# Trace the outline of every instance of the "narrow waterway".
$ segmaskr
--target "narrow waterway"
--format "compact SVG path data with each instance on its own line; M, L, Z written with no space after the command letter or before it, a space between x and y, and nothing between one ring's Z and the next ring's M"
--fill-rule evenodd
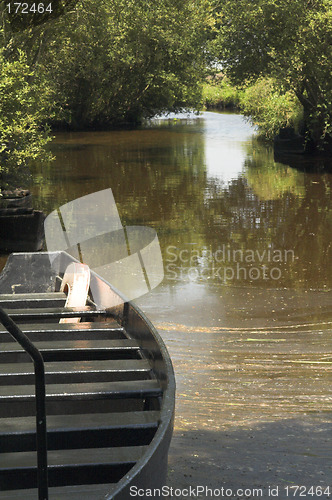
M233 490L232 498L255 498L235 491L239 488L263 488L263 498L269 498L268 487L279 487L278 498L287 498L285 487L297 484L307 486L329 486L332 495L332 456L327 442L331 434L332 412L332 176L309 161L297 162L297 168L274 161L273 149L255 141L253 128L239 115L207 112L199 116L176 116L152 121L140 130L57 134L51 146L57 159L47 167L34 166L31 190L35 197L35 207L47 213L72 199L111 187L123 225L140 225L153 227L157 232L163 255L165 276L161 285L137 301L161 333L173 359L177 382L177 406L174 438L171 446L169 484L177 488L200 484L216 488L227 486ZM329 498L327 489L321 496L316 489L312 498Z

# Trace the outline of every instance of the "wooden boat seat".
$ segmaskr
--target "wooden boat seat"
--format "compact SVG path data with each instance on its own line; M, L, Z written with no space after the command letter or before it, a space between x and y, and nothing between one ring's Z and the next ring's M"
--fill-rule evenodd
M46 307L30 309L26 308L22 309L12 309L4 308L5 312L7 312L15 322L20 322L26 320L32 320L37 319L44 320L51 319L58 320L62 318L72 318L77 316L86 317L101 317L103 316L107 317L109 313L104 309L97 309L92 306L87 306L76 308Z
M111 476L114 483L117 481L128 471L129 471L142 456L146 450L146 446L132 446L134 447L95 448L71 450L50 450L48 453L48 465L49 483L51 487L53 484L60 485L74 484L79 480L81 483L81 470L84 466L85 482L87 484L91 483L106 482ZM36 485L37 473L36 452L17 452L15 453L4 453L0 454L0 490L10 488L19 476L22 490L29 485Z
M50 293L44 293L26 294L22 293L8 294L4 294L0 295L0 307L5 308L29 308L38 306L43 307L60 307L65 305L66 299L66 294L61 292L52 292Z
M139 358L139 346L135 340L126 339L104 340L88 340L84 341L80 340L37 342L35 344L42 354L45 362L52 361L68 361L79 360L102 359L117 359L121 358L126 359L135 358ZM21 362L26 362L30 360L29 356L17 343L12 342L1 344L0 359L0 363Z
M105 339L128 338L123 327L119 325L116 321L111 318L106 322L85 322L78 325L74 323L65 324L59 323L22 324L20 324L21 330L34 342L36 341L66 338L68 340L72 340L79 339L86 340L98 338L99 339ZM8 332L0 324L0 342L8 342L12 340L12 338Z
M77 383L84 382L88 379L92 382L96 382L137 379L145 379L150 377L151 368L147 360L141 359L132 359L126 360L122 359L118 360L99 360L56 362L50 362L45 364L46 383L50 384L59 383ZM0 367L0 385L22 385L34 383L34 368L31 362L29 363L3 363Z
M95 497L103 499L109 493L112 488L113 484L92 484L90 485L85 485L81 486L77 485L73 486L55 487L50 487L48 492L49 494L49 500L90 500ZM0 491L0 500L15 500L22 499L22 490ZM38 497L38 489L24 489L24 500L36 500Z
M105 447L110 446L114 447L122 446L124 442L128 445L135 446L148 444L151 440L158 427L159 413L155 411L139 411L135 412L125 412L90 414L72 415L52 415L47 418L48 436L48 449L87 448L98 443ZM35 430L36 424L34 416L26 417L4 418L0 419L1 426L0 447L2 453L22 451L31 451L36 449Z
M49 432L76 430L86 430L111 429L115 430L132 428L136 430L150 428L157 428L160 415L158 411L138 411L136 412L123 412L92 414L80 414L78 419L77 415L50 415L47 420ZM34 416L27 417L1 418L1 423L2 437L1 435L2 444L4 444L4 436L23 435L30 433L35 433L35 426L36 424ZM3 450L2 445L0 449Z
M105 383L57 384L48 384L46 388L46 400L69 400L78 399L86 400L111 399L157 397L161 395L161 389L157 381L151 380L136 380L132 381L118 381ZM34 385L17 385L9 387L5 386L0 387L0 403L10 404L16 401L25 402L35 400L35 389Z

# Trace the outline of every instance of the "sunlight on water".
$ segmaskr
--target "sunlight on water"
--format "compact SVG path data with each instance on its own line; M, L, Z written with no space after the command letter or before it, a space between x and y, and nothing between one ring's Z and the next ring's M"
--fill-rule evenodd
M189 325L224 326L236 327L238 323L249 326L305 320L321 314L328 314L332 284L331 257L332 212L331 203L331 174L306 172L274 161L272 147L256 142L253 128L238 114L205 112L201 115L172 115L152 120L142 129L104 132L58 133L52 145L57 160L47 167L34 166L32 189L35 195L36 207L48 213L68 201L108 187L112 190L123 225L150 225L157 231L163 254L165 276L163 284L141 301L155 315L173 314L175 322L184 323L178 317L187 317Z
M272 147L256 141L253 128L239 115L226 113L204 113L200 115L173 115L152 120L139 130L96 132L58 133L51 147L57 160L48 166L34 165L31 189L35 197L35 206L47 214L69 201L106 188L112 189L122 226L150 226L156 230L162 250L165 276L161 285L137 301L159 329L169 348L176 368L178 387L178 427L192 426L193 407L197 426L219 429L228 425L247 425L254 421L277 419L312 410L326 411L330 406L328 395L331 385L332 263L332 175L309 159L292 159L286 164L275 162Z

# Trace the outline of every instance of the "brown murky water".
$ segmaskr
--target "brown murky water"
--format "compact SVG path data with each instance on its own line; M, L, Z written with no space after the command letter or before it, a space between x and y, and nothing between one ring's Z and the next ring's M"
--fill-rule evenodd
M268 487L279 486L278 498L294 497L294 490L284 490L287 485L332 486L332 456L327 444L331 433L332 409L332 175L324 171L320 163L312 164L312 160L297 161L296 168L275 162L272 149L254 141L252 128L240 116L232 114L206 113L199 117L178 117L153 121L142 130L59 134L51 146L57 160L47 168L34 167L32 188L37 206L47 213L70 200L108 187L112 188L122 222L126 225L148 225L157 230L162 250L165 268L165 279L161 285L137 302L157 326L171 353L177 377L177 410L174 435L170 455L170 483L174 488L198 484L232 488L232 498L255 498L235 491L242 486L246 488L263 487L263 498L269 498ZM328 498L328 491L315 490L308 498Z

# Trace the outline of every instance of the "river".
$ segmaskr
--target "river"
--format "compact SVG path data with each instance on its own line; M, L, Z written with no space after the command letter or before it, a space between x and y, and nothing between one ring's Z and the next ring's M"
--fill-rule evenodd
M177 408L174 437L170 453L170 484L177 488L200 483L216 488L223 484L232 488L234 498L242 498L235 488L262 487L267 499L269 487L279 487L279 498L286 498L284 487L300 483L306 486L331 486L331 453L327 444L332 418L332 175L312 164L313 160L297 162L297 168L275 162L272 148L258 142L253 128L238 114L205 112L201 115L178 115L153 120L137 131L57 133L51 147L56 159L49 167L34 165L31 189L35 198L35 206L46 213L71 200L102 189L111 187L123 225L152 226L157 232L162 251L165 274L162 284L136 301L157 327L170 351L174 364L177 382Z

